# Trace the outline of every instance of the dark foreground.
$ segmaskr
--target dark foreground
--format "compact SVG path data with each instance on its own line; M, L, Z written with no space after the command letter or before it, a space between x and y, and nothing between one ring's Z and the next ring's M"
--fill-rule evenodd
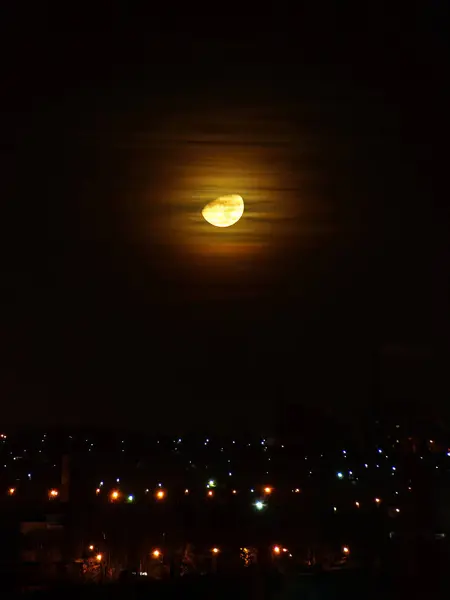
M375 599L417 598L430 599L450 597L450 588L449 579L437 574L420 572L400 577L390 574L375 574L367 572L349 570L323 573L288 576L254 573L243 576L219 576L215 575L186 577L173 581L129 581L100 585L60 585L43 589L26 590L4 593L1 598L28 598L35 600L70 598L96 599L111 598L123 599L138 598L170 599L174 598L217 599L234 599L283 600L300 599L304 600Z

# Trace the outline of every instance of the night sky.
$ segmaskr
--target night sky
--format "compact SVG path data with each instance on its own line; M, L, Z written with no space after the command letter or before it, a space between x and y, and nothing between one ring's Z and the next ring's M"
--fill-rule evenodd
M178 33L158 30L158 22L120 14L55 16L10 13L5 20L6 59L3 136L7 144L3 194L7 201L2 223L2 292L0 389L2 398L2 421L7 425L124 425L156 431L222 431L286 427L293 407L334 415L368 416L378 407L399 402L408 412L409 402L440 415L449 394L444 370L448 356L448 252L443 131L445 120L443 32L439 12L432 1L426 11L399 15L330 12L317 8L314 15L263 17L258 25L248 17L233 29L228 21L206 26L207 17L179 16ZM243 219L233 227L219 232L199 215L205 203L224 193L239 193L247 204Z

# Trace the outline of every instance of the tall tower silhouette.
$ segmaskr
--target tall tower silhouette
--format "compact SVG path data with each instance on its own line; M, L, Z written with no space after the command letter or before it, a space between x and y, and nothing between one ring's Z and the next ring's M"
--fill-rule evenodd
M61 472L61 492L60 497L63 502L69 502L70 482L70 459L68 454L62 455Z

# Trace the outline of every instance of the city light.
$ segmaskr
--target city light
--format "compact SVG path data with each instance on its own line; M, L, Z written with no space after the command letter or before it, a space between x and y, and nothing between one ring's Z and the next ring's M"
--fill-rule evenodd
M151 554L153 558L157 559L161 557L161 551L158 549L154 549Z
M343 546L342 550L344 554L348 555L350 552L350 550L348 546Z
M212 548L211 552L215 555L216 555L220 552L219 548L215 547L213 548Z
M101 562L103 558L103 556L100 552L98 555L97 553L96 560L99 562Z
M277 555L279 555L281 551L280 547L276 545L273 548L273 553Z
M94 549L94 545L90 544L92 545L88 545L90 546L88 547L90 551L93 551Z
M411 460L434 475L437 469L444 475L444 458L450 458L450 439L430 439L430 435L396 440L400 433L388 430L374 442L369 443L361 453L355 453L355 447L341 441L335 450L314 452L307 447L300 453L301 465L308 461L308 468L303 471L305 488L291 488L295 471L290 461L279 465L275 455L270 456L272 449L284 448L284 440L276 438L267 441L260 437L249 443L249 439L220 441L203 437L196 441L182 440L177 436L169 438L170 448L166 448L165 442L154 439L153 444L163 452L173 453L175 448L177 456L171 476L174 483L167 487L169 479L160 484L158 479L142 480L139 487L135 487L134 475L126 463L113 462L117 459L111 454L108 474L101 465L104 458L99 441L92 437L79 439L80 444L92 447L91 464L86 481L80 481L84 475L72 473L71 484L73 498L83 495L83 502L93 502L98 505L116 503L116 510L136 510L121 505L135 503L137 508L144 499L143 493L154 498L152 502L162 501L159 511L166 509L168 493L172 492L168 504L183 502L181 495L185 496L184 503L199 502L199 510L212 509L216 503L234 505L239 499L231 499L230 495L238 495L261 514L260 520L282 511L284 502L301 503L304 492L308 495L312 480L308 479L308 474L316 478L317 492L327 496L329 519L338 519L337 512L345 516L350 510L357 519L370 519L379 514L394 519L409 512L402 496L412 499L412 491L420 488L413 470L408 478L396 449L405 442L404 453L408 452ZM33 501L32 482L44 487L40 494L54 513L66 495L66 489L58 481L60 466L49 450L53 447L52 433L39 436L36 449L33 440L10 443L10 439L0 438L0 445L4 450L1 466L5 484L3 495L10 495L9 503ZM247 451L247 446L261 463L250 474L240 459L238 450ZM103 547L99 538L98 543L89 545L87 536L79 543L92 562ZM32 462L35 453L39 460L49 465L48 474L39 473ZM169 471L159 470L158 478L169 477ZM196 454L195 443L205 456L200 459ZM270 470L268 461L277 462L275 471ZM186 476L187 489L178 484ZM164 465L174 458L161 456ZM287 557L284 547L280 544L281 557ZM267 547L270 553L275 553L273 543ZM152 546L147 546L147 561L152 550ZM384 497L373 497L375 492L382 492ZM282 459L290 452L287 444ZM353 500L355 495L363 498L362 502ZM339 497L347 488L347 498ZM292 499L290 493L298 494L297 500ZM163 540L155 539L153 543L163 544ZM206 550L211 558L213 547ZM346 553L339 544L336 550ZM92 490L98 499L93 501ZM350 460L354 454L360 459ZM425 448L422 457L419 448ZM216 455L220 451L220 456L220 464ZM220 546L221 555L226 550Z

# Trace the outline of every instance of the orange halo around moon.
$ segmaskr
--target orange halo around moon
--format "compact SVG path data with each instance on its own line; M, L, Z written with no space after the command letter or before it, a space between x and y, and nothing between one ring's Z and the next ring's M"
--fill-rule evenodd
M292 150L288 131L270 120L268 132L252 114L247 118L239 113L234 121L233 115L213 115L210 120L203 115L198 115L198 127L191 124L193 120L177 122L145 136L145 152L139 145L134 180L144 182L142 193L127 205L134 247L139 247L152 265L160 266L166 273L170 268L177 277L185 273L191 283L196 278L202 281L225 281L239 279L251 273L253 280L259 277L265 278L272 273L279 274L280 268L272 268L273 264L286 265L285 257L301 243L309 243L313 226L309 184L310 174L292 166ZM152 168L148 176L148 164Z

